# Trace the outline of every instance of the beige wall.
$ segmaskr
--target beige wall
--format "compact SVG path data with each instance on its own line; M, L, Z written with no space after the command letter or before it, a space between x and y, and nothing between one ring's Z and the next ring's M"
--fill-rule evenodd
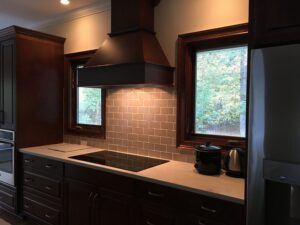
M155 11L155 29L157 33L157 36L170 62L174 67L175 63L176 41L179 33L180 34L198 31L237 24L242 23L246 23L248 20L248 0L162 0L161 2Z
M56 35L61 36L66 38L65 47L65 53L69 53L78 52L86 50L97 49L101 44L107 37L107 35L110 31L110 15L111 15L110 11L99 12L99 13L87 16L62 23L45 27L39 28L40 31Z

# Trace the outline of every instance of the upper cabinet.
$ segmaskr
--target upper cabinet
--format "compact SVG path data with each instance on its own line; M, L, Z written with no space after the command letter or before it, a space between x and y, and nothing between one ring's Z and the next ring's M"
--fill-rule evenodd
M0 30L0 129L6 129L16 131L16 147L26 147L56 143L61 142L63 135L63 91L64 69L64 43L65 39L58 37L14 26Z
M14 92L15 88L15 41L12 39L0 42L0 61L1 59L0 68L0 127L3 129L8 129L13 130L15 125L15 96Z
M260 47L276 45L284 44L288 44L296 42L300 40L300 15L299 11L300 7L300 0L250 0L250 19L252 38L252 43L253 47Z

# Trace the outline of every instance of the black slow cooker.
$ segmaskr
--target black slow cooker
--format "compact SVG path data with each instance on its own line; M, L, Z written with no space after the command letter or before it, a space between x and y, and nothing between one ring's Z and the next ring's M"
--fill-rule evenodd
M195 146L195 152L196 160L195 167L199 173L209 175L215 175L220 174L221 168L221 148L216 146L211 145L208 141L208 143L201 145L199 145Z

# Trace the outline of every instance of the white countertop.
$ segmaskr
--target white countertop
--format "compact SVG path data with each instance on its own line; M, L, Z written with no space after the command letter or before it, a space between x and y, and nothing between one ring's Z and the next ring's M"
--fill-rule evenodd
M69 158L69 157L104 150L102 149L78 145L79 148L84 148L86 149L76 150L76 146L70 144L70 150L65 152L52 150L48 149L58 146L56 145L46 145L48 146L43 146L20 149L19 151L21 152L56 160L68 163L96 169L127 176L143 180L161 184L188 191L237 203L244 204L244 199L245 181L244 179L228 177L223 173L217 176L208 176L200 174L195 170L193 164L175 161L171 161L167 163L157 166L138 172L134 172L97 164L81 161ZM64 147L68 147L68 144L64 144Z

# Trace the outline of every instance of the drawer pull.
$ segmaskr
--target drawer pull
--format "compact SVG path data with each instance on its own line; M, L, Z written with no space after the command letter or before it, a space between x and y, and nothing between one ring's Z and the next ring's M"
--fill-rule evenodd
M148 225L156 225L154 223L150 222L149 218L148 220L147 218L146 223Z
M45 217L49 219L53 217L53 216L47 213L46 212Z
M164 194L157 193L150 191L148 191L148 195L154 197L159 198L163 198L164 196Z
M34 160L26 159L23 161L26 163L32 163L33 161Z
M30 207L30 205L26 204L24 204L24 208L27 209L31 208Z
M49 191L53 189L52 188L51 186L45 186L45 189Z
M198 225L206 225L208 224L204 223L200 220L198 220Z
M31 182L34 180L31 178L25 178L24 180L26 183Z
M53 165L49 164L46 164L45 167L46 169L50 169L53 168Z
M207 208L208 207L201 206L201 209L204 211L215 214L217 211L218 210Z

